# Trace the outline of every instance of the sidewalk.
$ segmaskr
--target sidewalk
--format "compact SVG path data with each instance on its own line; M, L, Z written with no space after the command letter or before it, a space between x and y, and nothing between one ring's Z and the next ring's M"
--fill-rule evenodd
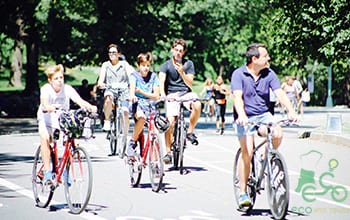
M332 143L345 146L350 147L350 108L335 107L331 108L321 107L306 107L304 115L301 119L300 126L299 136L301 139L304 133L304 138L308 137L315 140L319 140L325 142L332 142ZM37 133L37 123L36 118L0 118L0 135L18 134L27 133ZM334 130L337 126L338 121L331 121L330 126L327 127L327 117L333 117L333 116L337 117L341 119L341 132L335 131ZM197 126L197 130L204 129L208 129L209 126L213 127L215 122L205 125L203 116L200 120L202 126ZM227 123L232 123L232 113L228 112L227 117ZM276 117L282 117L279 113L279 109L276 109Z

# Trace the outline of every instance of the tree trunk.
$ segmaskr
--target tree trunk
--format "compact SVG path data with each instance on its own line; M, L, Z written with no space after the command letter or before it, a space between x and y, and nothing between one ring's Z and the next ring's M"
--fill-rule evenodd
M25 94L30 95L34 93L38 94L39 93L38 72L38 43L38 39L36 31L32 28L28 33L28 35L26 43L27 53L26 84L24 92Z
M12 55L11 68L11 73L10 77L9 86L16 87L21 87L22 85L21 79L22 77L23 58L22 50L20 46L21 45L23 44L18 41L15 42L17 42L14 50Z
M344 89L345 89L344 94L344 102L349 108L350 106L350 64L349 67L346 73L345 74L345 81L344 79L345 83L343 84L345 84Z

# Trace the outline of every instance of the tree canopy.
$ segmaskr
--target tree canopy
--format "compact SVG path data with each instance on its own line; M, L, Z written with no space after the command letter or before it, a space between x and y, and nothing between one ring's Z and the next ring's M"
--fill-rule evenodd
M261 42L266 44L272 58L271 64L281 78L286 75L300 76L305 85L310 74L315 75L315 90L312 103L323 105L326 101L327 67L332 64L333 68L333 82L343 86L334 88L333 93L335 104L349 104L350 60L350 14L348 10L350 3L346 0L330 0L308 1L282 0L177 0L170 1L160 0L151 0L147 1L137 0L120 1L109 0L3 0L0 4L1 21L0 32L2 65L8 68L10 61L9 48L14 47L14 41L23 41L25 45L26 57L25 71L27 92L38 90L38 65L52 60L70 67L78 65L99 65L107 59L106 48L109 43L116 43L120 45L129 62L133 64L139 52L151 51L155 59L153 68L156 72L160 64L169 58L170 41L178 37L185 38L189 45L187 56L194 61L197 74L196 79L201 80L221 74L228 80L233 70L245 62L244 56L247 45L253 42Z

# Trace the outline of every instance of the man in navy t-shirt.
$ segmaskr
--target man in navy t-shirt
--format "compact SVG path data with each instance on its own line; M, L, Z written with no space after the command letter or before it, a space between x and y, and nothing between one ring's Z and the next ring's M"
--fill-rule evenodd
M248 127L247 134L243 126L247 125L248 121L267 122L273 122L274 118L269 111L269 105L270 87L281 104L282 103L288 109L288 118L292 120L297 120L297 115L292 106L288 98L281 88L279 80L273 70L269 68L269 63L270 58L265 45L260 43L255 43L248 46L246 53L246 65L240 67L233 72L231 80L231 90L233 94L234 104L235 110L234 115L237 126L237 136L238 136L242 153L242 158L243 162L241 167L239 176L240 180L240 188L241 194L239 200L239 206L242 207L251 205L251 201L246 191L246 187L250 170L250 163L252 156L252 152L254 137L256 129ZM282 130L280 126L275 126L272 139L272 143L275 149L280 145L282 138ZM267 129L262 127L259 129L259 133L262 137L267 135Z

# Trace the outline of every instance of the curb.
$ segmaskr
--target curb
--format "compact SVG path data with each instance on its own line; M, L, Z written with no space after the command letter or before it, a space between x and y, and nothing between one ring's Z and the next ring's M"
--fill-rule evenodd
M336 134L330 134L318 132L312 132L311 130L310 135L310 139L334 144L346 147L350 147L350 138Z

